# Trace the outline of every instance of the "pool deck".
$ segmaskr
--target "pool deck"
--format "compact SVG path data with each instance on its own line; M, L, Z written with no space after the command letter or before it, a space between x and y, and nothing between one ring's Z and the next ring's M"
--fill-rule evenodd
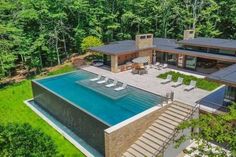
M211 93L211 92L203 90L197 88L190 91L184 91L185 85L180 86L176 88L170 86L174 83L172 82L171 82L167 84L161 84L162 79L155 77L161 74L172 70L176 71L176 69L172 69L168 68L160 70L154 69L152 68L148 70L148 74L140 75L135 75L130 72L132 71L126 71L118 73L113 73L110 71L102 68L91 66L87 66L89 67L83 67L82 69L90 72L103 75L108 77L112 79L117 79L117 80L128 84L147 91L163 96L172 91L174 92L174 100L180 101L186 103L190 105L195 105L197 101L205 97ZM198 77L203 77L201 78L205 77L197 74L196 74L192 74ZM191 74L192 73L184 72L183 73L191 75Z

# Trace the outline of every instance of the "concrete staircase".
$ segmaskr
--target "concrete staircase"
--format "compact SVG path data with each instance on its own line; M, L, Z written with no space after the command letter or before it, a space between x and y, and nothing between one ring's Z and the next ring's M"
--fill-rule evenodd
M178 102L173 102L153 123L143 134L135 143L131 145L129 149L124 153L123 153L122 157L153 157L161 154L159 154L164 148L165 150L166 143L167 145L169 141L168 139L172 138L174 135L176 127L187 118L192 114L193 108L194 107Z

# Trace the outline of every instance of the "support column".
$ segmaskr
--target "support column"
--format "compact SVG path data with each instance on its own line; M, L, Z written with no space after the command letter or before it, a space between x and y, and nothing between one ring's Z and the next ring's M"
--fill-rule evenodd
M178 61L177 61L178 63L178 67L180 67L184 68L185 64L185 55L179 54L178 57Z
M111 71L115 73L119 72L118 63L118 56L116 55L111 55Z

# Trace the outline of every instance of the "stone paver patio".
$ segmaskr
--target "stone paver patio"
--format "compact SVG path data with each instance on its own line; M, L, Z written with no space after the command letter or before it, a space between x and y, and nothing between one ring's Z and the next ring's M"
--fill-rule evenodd
M180 101L186 103L190 105L195 105L197 101L205 97L210 94L210 92L205 90L197 89L197 88L191 91L184 91L185 84L176 88L170 86L174 83L173 82L166 84L161 84L162 79L155 77L162 73L172 70L168 68L166 69L159 70L155 69L150 69L148 70L148 74L140 75L135 75L130 72L132 71L128 71L117 73L113 73L108 70L103 69L98 67L88 66L88 67L81 68L85 70L93 73L100 74L108 77L112 79L116 79L119 81L124 82L132 86L134 86L141 89L152 92L159 95L164 96L169 92L173 91L174 93L174 100Z

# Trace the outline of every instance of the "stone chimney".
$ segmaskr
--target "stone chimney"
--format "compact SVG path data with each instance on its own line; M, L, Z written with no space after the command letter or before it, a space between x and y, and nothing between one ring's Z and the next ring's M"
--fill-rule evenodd
M184 33L184 40L194 39L195 37L195 30L193 29L189 30L185 30Z
M136 47L140 49L145 48L152 47L153 45L153 34L139 34L141 35L136 35L136 40L135 38L136 46Z

